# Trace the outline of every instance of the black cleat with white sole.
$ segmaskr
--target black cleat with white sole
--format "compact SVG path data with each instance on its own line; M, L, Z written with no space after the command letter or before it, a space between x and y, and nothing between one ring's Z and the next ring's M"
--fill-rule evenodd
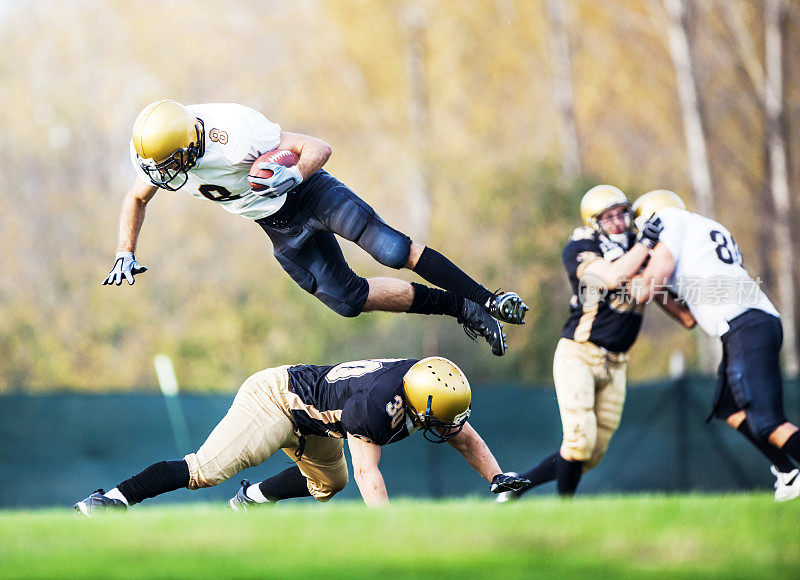
M513 292L498 292L491 297L484 306L484 309L495 318L500 321L518 325L525 323L525 316L529 308L522 300L519 295Z
M476 303L465 298L461 314L457 319L458 323L462 324L467 335L474 340L480 335L488 342L495 356L503 356L507 347L506 340L506 336L503 330L503 324L493 317Z

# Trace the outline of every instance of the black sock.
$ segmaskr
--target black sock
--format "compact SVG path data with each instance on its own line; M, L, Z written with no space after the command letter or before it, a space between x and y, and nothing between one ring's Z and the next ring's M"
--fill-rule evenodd
M557 459L560 453L556 452L544 459L536 466L521 476L531 481L531 484L522 489L522 493L536 486L556 479L557 473Z
M767 457L778 470L784 473L788 473L794 469L794 465L784 451L776 447L767 441L764 441L755 436L745 420L738 426L737 431L744 435L761 453Z
M780 449L782 451L790 455L797 461L800 462L800 430L798 430L788 439ZM782 472L791 471L791 469L785 471L781 469ZM776 465L779 469L781 467Z
M412 282L411 284L414 289L414 297L411 305L407 311L408 313L431 314L441 314L456 317L460 316L464 303L464 298L447 291Z
M116 486L128 501L130 506L149 498L171 491L187 487L190 479L188 464L183 460L177 461L164 461L151 465L140 473L122 482Z
M267 499L273 502L285 499L300 497L307 497L311 495L308 489L307 480L302 474L299 468L295 465L258 484L260 490Z
M564 458L559 453L556 459L557 483L557 490L560 496L572 496L576 491L582 475L584 462L578 461L571 461Z
M469 299L484 306L493 294L470 277L447 258L438 252L426 246L413 270L428 282L455 294Z

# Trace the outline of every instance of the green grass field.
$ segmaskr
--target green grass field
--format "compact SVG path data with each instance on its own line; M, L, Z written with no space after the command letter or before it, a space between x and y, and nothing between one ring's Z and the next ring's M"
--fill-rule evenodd
M127 513L92 519L80 518L71 510L0 511L0 578L74 577L131 578L305 578L442 577L463 578L564 577L733 578L800 578L800 499L781 504L773 502L770 493L723 495L641 495L580 497L568 502L549 496L530 497L518 503L498 505L483 499L450 500L441 502L396 500L390 509L371 510L356 502L285 504L243 514L230 511L225 505L199 504L137 507Z

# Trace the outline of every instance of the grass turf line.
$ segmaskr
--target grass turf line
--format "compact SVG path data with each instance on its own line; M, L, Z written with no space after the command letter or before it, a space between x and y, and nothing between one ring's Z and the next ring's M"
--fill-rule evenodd
M137 506L127 513L88 520L67 509L27 511L0 511L0 578L73 577L177 578L196 577L284 577L368 578L382 573L395 578L430 577L495 578L502 574L542 578L579 574L595 577L704 578L745 577L800 578L800 500L776 504L769 493L719 495L638 495L578 497L570 501L538 495L513 504L497 505L486 499L434 501L395 500L390 509L370 510L358 502L344 501L323 505L286 503L241 515L220 504Z

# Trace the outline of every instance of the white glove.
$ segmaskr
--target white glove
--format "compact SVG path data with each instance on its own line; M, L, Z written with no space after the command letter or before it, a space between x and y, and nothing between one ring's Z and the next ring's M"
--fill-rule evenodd
M274 162L259 163L259 169L273 171L273 175L268 178L255 177L251 176L248 178L250 182L264 186L266 189L259 190L257 193L262 196L274 198L284 194L302 182L303 178L297 166L286 167Z
M116 260L112 269L106 279L104 280L103 285L110 285L112 284L121 285L123 277L128 281L130 285L134 285L134 275L145 272L147 268L140 265L136 260L133 253L125 251L116 253Z

